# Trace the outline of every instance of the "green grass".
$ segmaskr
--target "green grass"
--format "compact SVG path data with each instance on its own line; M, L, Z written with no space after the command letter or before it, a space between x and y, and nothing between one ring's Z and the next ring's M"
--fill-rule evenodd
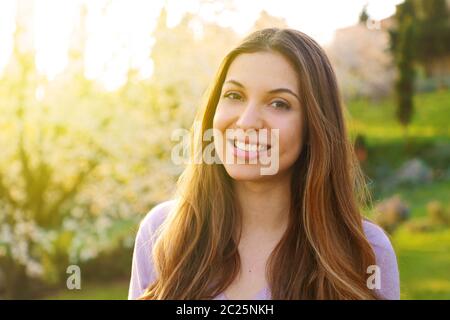
M402 140L404 136L404 129L397 121L395 115L396 110L395 105L395 100L391 98L378 102L371 102L366 100L350 101L348 104L348 111L347 116L349 129L352 134L363 133L368 137L369 143L375 143L385 141ZM412 137L421 138L450 138L450 103L450 90L436 92L419 94L414 99L415 106L411 123L408 129L408 135Z
M71 290L65 289L58 292L45 298L47 300L123 300L127 299L129 282L125 280L108 283L87 283L85 286L82 282L80 290Z
M401 299L450 299L450 229L427 233L412 233L403 228L397 231L392 238L393 243L397 256L400 274L401 294Z

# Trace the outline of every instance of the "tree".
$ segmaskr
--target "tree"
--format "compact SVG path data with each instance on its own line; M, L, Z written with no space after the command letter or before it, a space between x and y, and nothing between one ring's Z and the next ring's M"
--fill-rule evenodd
M415 51L417 38L417 34L415 26L416 19L416 13L413 0L406 0L405 2L397 6L395 17L397 25L396 29L390 30L391 49L397 70L397 78L395 82L395 91L397 106L396 114L397 118L404 128L405 132L405 137L407 137L407 127L411 120L414 106L413 103L415 75L414 63L415 59Z
M420 64L425 67L428 76L430 76L433 70L438 70L442 68L434 68L434 65L439 64L450 52L450 22L447 2L444 0L404 0L406 1L398 5L395 15L396 26L389 31L391 44L390 47L396 66L398 75L395 86L397 105L397 110L396 114L399 121L405 129L405 135L413 114L414 107L413 103L415 76L415 66Z
M81 30L80 48L72 48L68 68L51 82L37 71L31 34L32 30L26 22L32 21L29 13L19 6L16 23L12 56L0 81L0 126L2 130L0 145L2 152L0 159L0 298L33 298L42 293L42 288L60 284L65 277L68 264L78 263L95 258L98 254L119 246L118 242L124 237L113 229L124 221L136 221L136 213L148 208L150 204L142 200L150 196L135 197L132 191L140 187L134 181L128 182L136 152L128 152L124 132L137 132L130 140L137 145L145 145L137 137L143 134L141 122L133 121L133 115L123 112L119 114L115 112L118 108L111 104L107 94L99 91L92 83L84 78L83 65L84 41ZM112 117L114 121L109 128L106 121ZM126 163L128 167L119 167L118 163Z
M359 22L363 24L366 24L369 18L369 16L367 12L367 6L369 5L365 4L360 14L359 18Z
M414 79L415 81L414 58L414 47L413 43L414 39L414 28L412 18L407 17L403 23L400 32L397 54L397 66L399 70L399 74L396 83L397 105L398 103L397 117L402 125L405 127L410 123L412 117L413 111Z
M434 73L435 76L444 75L441 73L446 71L441 65L445 57L450 54L450 16L446 0L430 0L417 2L417 8L419 20L418 23L418 44L416 48L417 54L417 61L424 66L426 74L429 78ZM442 77L439 77L440 85L443 86Z

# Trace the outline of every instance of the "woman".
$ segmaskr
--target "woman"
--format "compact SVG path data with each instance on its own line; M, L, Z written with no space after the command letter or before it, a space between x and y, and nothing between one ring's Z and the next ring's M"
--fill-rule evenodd
M211 88L205 105L195 118L202 123L200 133L194 137L194 154L209 144L202 137L207 130L214 129L214 144L219 163L190 163L179 179L176 199L164 202L152 209L140 224L134 252L129 298L154 299L399 299L399 281L396 257L389 240L382 229L363 218L359 210L367 190L344 125L343 111L334 72L325 53L314 40L297 30L270 28L254 32L224 58ZM272 174L261 174L262 164L248 161L275 154L278 169ZM240 130L244 132L278 132L277 139L267 134L228 139L227 130ZM246 163L225 161L228 154Z

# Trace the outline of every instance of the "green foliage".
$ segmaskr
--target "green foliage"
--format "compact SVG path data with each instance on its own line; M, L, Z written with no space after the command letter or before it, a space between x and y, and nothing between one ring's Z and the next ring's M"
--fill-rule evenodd
M418 43L415 48L417 59L423 64L425 64L431 60L450 54L450 14L446 0L429 0L425 1L416 1L416 6L419 18L418 25Z
M407 0L397 7L396 17L397 27L395 31L391 31L391 41L394 60L398 73L395 85L395 89L397 105L397 110L396 114L397 118L402 125L406 127L410 123L413 112L413 104L415 73L414 67L415 51L417 36L416 23L415 25L416 16L415 9L412 0Z
M400 123L405 127L410 123L413 116L414 105L413 98L415 91L416 64L420 63L425 66L428 74L430 73L429 68L430 62L444 57L450 53L450 45L448 45L450 38L450 21L446 0L432 0L428 1L414 0L408 0L398 5L395 16L396 26L389 31L390 37L390 47L398 73L395 86L397 110L396 115Z

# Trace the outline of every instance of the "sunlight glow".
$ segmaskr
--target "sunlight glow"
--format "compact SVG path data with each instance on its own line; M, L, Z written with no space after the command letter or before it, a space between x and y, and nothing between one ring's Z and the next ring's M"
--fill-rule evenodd
M31 31L36 52L37 69L51 80L67 66L69 49L83 50L85 54L85 70L87 78L98 80L108 90L114 90L124 83L129 67L138 69L142 78L150 77L153 70L153 64L150 58L151 49L154 43L152 34L162 7L166 6L168 14L167 27L173 27L179 23L187 11L206 21L214 21L223 27L231 27L241 35L247 33L263 9L276 17L284 17L289 26L300 30L310 35L320 43L325 44L331 41L335 30L356 23L363 6L367 3L369 15L375 19L384 18L394 13L395 7L402 0L344 0L338 1L326 0L306 1L276 0L248 0L244 1L230 0L229 4L237 10L232 11L224 10L222 1L201 3L197 0L113 0L97 0L93 1L83 0L64 1L58 0L1 0L0 5L0 71L4 69L11 54L15 18L18 5L30 6L32 16L25 20L31 20ZM203 29L200 21L193 21L191 27L197 38L202 36ZM85 30L80 30L80 13L84 5L87 10ZM86 37L85 48L80 48L76 37Z
M15 13L17 9L16 1L10 0L6 0L1 2L0 7L0 55L0 72L2 72L7 64L11 54L13 47L13 33L15 29Z
M49 79L54 78L59 72L63 71L68 61L68 50L70 43L70 38L76 17L77 5L76 1L44 0L36 0L34 6L34 23L33 27L34 35L34 43L36 51L36 63L39 71L47 75Z

